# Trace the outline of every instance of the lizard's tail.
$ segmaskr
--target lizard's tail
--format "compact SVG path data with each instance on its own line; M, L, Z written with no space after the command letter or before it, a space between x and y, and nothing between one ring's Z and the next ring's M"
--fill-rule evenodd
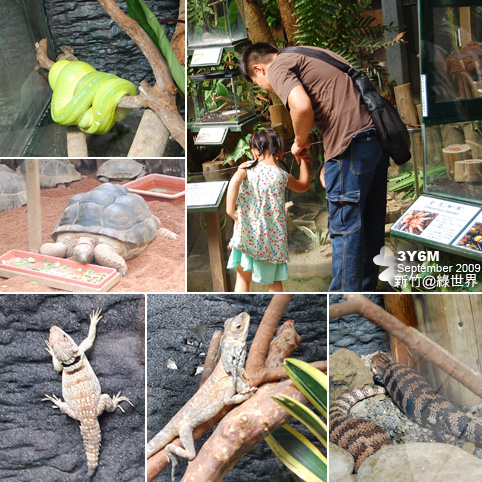
M101 439L100 427L97 418L93 420L88 420L81 423L80 428L81 434L84 442L86 454L88 471L88 475L92 476L95 472L97 468L100 449Z

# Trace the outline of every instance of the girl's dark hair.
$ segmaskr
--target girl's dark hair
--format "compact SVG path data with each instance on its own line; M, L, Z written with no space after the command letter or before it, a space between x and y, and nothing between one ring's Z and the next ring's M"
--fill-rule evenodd
M251 137L249 142L251 149L257 148L260 155L267 151L274 156L278 153L283 150L283 144L282 139L274 129L269 128L267 129L261 129L254 132ZM257 158L253 163L245 168L248 169L255 167L258 162Z

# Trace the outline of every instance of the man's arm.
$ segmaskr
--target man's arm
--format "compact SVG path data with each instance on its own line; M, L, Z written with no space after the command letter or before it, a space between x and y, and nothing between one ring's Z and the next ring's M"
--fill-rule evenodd
M307 94L302 85L298 85L293 88L288 96L288 104L295 134L295 139L291 149L292 154L296 157L300 157L308 161L309 161L308 153L310 147L309 136L314 124L314 114L310 98Z

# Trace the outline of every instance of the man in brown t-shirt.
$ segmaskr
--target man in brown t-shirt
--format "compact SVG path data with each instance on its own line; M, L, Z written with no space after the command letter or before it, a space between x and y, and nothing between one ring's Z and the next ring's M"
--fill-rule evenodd
M295 138L290 152L297 157L308 158L310 145L309 135L315 123L323 138L325 161L321 175L321 180L326 192L330 236L333 250L332 265L333 280L329 291L374 291L378 280L378 267L372 261L384 244L388 156L378 140L371 117L350 77L335 67L321 60L298 53L290 52L282 53L271 44L259 43L248 47L242 55L240 66L242 75L267 91L276 93L288 109L293 123ZM345 62L343 58L327 50L322 50L339 60Z

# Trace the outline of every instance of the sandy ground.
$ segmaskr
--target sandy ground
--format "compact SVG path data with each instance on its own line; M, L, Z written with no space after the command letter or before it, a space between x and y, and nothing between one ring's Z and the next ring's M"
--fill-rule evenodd
M171 240L158 236L154 239L141 255L127 262L128 271L126 276L109 291L114 292L185 292L185 209L184 202L173 203L167 202L152 201L147 203L152 213L161 220L162 226L180 235L177 241ZM70 197L77 193L89 191L100 184L92 175L81 181L75 182L67 187L62 185L54 189L45 189L41 191L42 222L42 242L52 241L50 236ZM27 206L13 210L0 212L0 256L12 249L29 251L28 235ZM48 287L32 283L28 278L21 276L16 276L10 279L0 278L0 292L41 292L60 291Z

